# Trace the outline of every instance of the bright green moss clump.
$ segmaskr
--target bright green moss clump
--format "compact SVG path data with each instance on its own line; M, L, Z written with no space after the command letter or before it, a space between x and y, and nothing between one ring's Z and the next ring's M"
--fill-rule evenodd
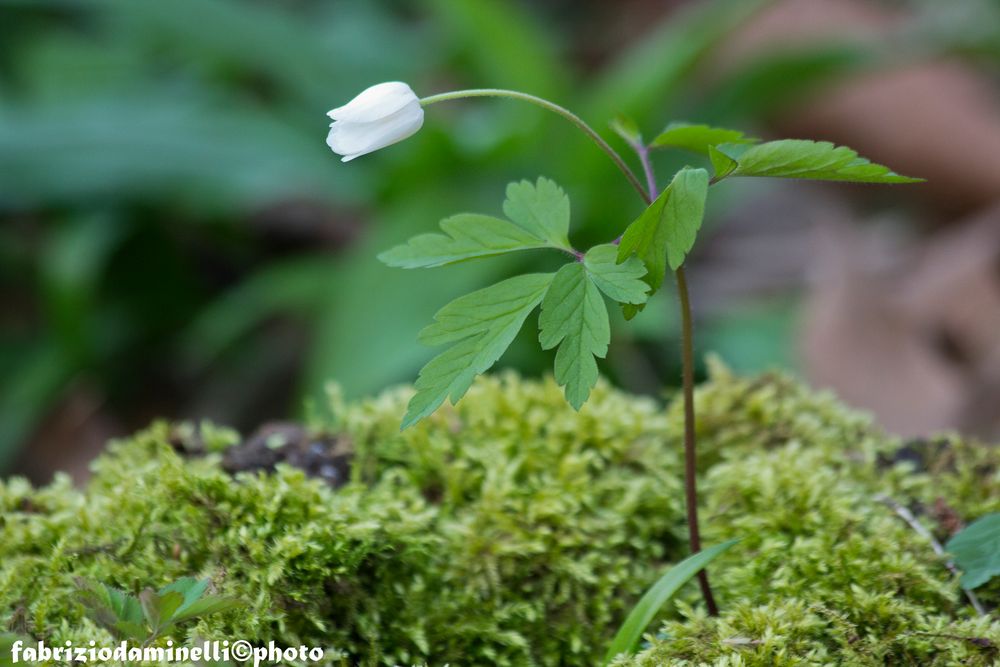
M351 483L335 491L287 466L273 474L239 473L235 479L218 467L219 454L190 458L176 453L170 427L161 424L115 447L96 464L96 476L84 492L73 491L64 479L38 491L16 480L0 485L0 624L54 643L107 638L86 618L73 578L84 577L135 591L186 576L210 577L220 593L241 597L247 606L181 628L173 639L211 638L321 645L341 650L361 665L595 665L624 614L664 566L685 555L678 414L600 386L580 414L572 412L555 386L505 376L479 380L463 401L400 435L397 427L407 399L403 391L336 410L335 429L348 435L356 448ZM973 616L952 577L927 544L875 498L881 492L918 509L930 529L948 511L967 519L1000 508L999 456L993 449L956 442L913 445L905 451L833 402L778 376L741 381L721 371L699 393L706 542L741 536L744 540L711 568L724 614L719 620L703 617L694 586L666 617L665 634L637 657L621 656L617 665L992 665L1000 639L1000 625ZM218 430L204 434L210 450L222 449L230 436ZM1000 588L983 590L988 606L1000 601Z
M209 576L221 592L248 601L244 610L211 617L182 631L190 636L326 646L344 651L365 665L407 665L428 660L434 665L588 664L626 608L665 560L681 554L679 464L673 446L662 437L666 421L656 404L599 388L591 407L576 416L553 384L528 383L511 378L481 380L457 410L443 411L422 426L399 434L399 420L407 398L402 391L340 410L337 427L349 433L356 451L352 483L335 491L287 466L272 475L241 473L235 480L218 467L218 456L183 459L170 444L170 428L162 424L116 446L96 464L96 475L83 495L72 490L64 479L41 491L15 480L0 488L0 628L13 622L38 637L81 644L106 636L87 621L73 582L77 575L134 591L185 576Z
M885 496L917 510L924 525L944 537L949 520L1000 510L1000 452L986 445L949 440L902 443L881 436L828 398L809 394L782 377L738 382L723 374L700 393L701 439L714 461L705 474L703 515L709 543L738 536L744 541L716 563L711 570L724 612L719 620L707 618L702 611L683 605L683 615L664 624L661 637L637 657L618 659L616 667L688 666L881 665L994 665L1000 658L1000 622L976 616L951 575L929 545L879 499ZM978 591L989 608L998 604L997 586Z

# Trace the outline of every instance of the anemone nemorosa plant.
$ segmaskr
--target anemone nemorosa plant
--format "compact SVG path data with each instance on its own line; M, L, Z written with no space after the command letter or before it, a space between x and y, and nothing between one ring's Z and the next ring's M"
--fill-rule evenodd
M691 552L701 551L697 506L692 322L690 302L683 264L701 226L709 187L729 178L758 176L872 183L917 182L861 157L851 149L826 142L791 139L763 142L736 130L674 122L647 144L633 121L618 117L610 125L635 152L644 176L644 183L620 156L591 126L566 108L527 93L497 89L460 90L419 98L406 83L392 82L371 86L345 105L332 110L328 146L347 161L405 139L420 130L425 107L439 102L474 97L504 97L528 102L558 114L579 128L610 158L641 197L647 208L618 237L585 250L577 250L569 241L570 207L566 193L555 183L545 177L508 184L503 205L504 218L463 212L440 221L440 233L421 234L379 255L387 265L408 269L437 267L461 261L535 249L551 249L564 253L569 261L556 272L518 275L458 298L443 307L419 336L421 343L447 347L421 369L401 427L405 429L432 413L447 399L457 403L477 375L486 371L500 358L534 309L540 305L539 341L543 349L555 349L554 376L572 407L581 408L598 378L597 358L605 357L610 340L610 326L605 297L619 304L628 320L641 311L648 298L662 286L668 267L675 277L681 314L686 508ZM666 188L659 188L650 159L651 149L681 149L707 157L713 170L687 166L675 173ZM698 579L709 614L718 614L706 572L702 569Z

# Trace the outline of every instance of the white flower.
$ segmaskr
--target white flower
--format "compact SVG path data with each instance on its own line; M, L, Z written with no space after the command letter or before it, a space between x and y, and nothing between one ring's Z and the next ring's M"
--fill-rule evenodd
M343 157L341 161L345 162L403 140L417 132L422 125L424 113L417 96L407 84L400 82L386 82L369 87L345 105L329 111L327 115L333 119L326 142L332 150Z

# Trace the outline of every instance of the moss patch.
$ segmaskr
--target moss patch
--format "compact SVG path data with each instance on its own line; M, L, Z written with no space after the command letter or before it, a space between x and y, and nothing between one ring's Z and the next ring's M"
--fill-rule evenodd
M335 407L332 423L322 425L354 443L349 482L338 489L282 463L274 472L252 471L229 475L220 464L233 433L207 428L198 433L207 455L191 458L177 454L175 429L163 423L116 445L95 464L95 477L81 493L63 479L38 490L17 479L0 484L0 624L58 643L109 639L87 619L73 580L80 576L135 591L186 576L210 577L217 592L242 598L247 606L178 629L174 641L212 638L329 646L361 665L594 665L629 607L665 566L684 556L679 405L664 414L654 402L600 387L579 415L568 408L556 386L506 375L479 380L457 408L444 409L413 430L397 432L408 392L392 391L372 400ZM724 614L719 620L704 617L693 585L666 615L662 633L639 656L621 656L617 665L993 665L1000 640L1000 624L974 617L952 576L924 541L875 498L882 493L914 508L929 527L943 534L956 520L1000 510L1000 456L991 448L954 439L903 446L825 397L778 376L738 380L720 369L698 394L705 541L744 538L710 570ZM1000 587L990 584L981 593L987 606L1000 601Z

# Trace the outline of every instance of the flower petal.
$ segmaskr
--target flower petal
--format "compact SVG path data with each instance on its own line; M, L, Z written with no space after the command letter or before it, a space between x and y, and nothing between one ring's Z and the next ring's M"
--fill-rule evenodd
M335 152L345 157L344 162L403 140L419 130L423 123L424 113L418 101L413 101L392 114L372 122L359 122L337 121L332 124L327 138L327 144Z
M335 121L366 122L375 121L395 113L408 104L419 99L407 84L401 82L385 82L369 87L345 105L331 110L327 115Z

